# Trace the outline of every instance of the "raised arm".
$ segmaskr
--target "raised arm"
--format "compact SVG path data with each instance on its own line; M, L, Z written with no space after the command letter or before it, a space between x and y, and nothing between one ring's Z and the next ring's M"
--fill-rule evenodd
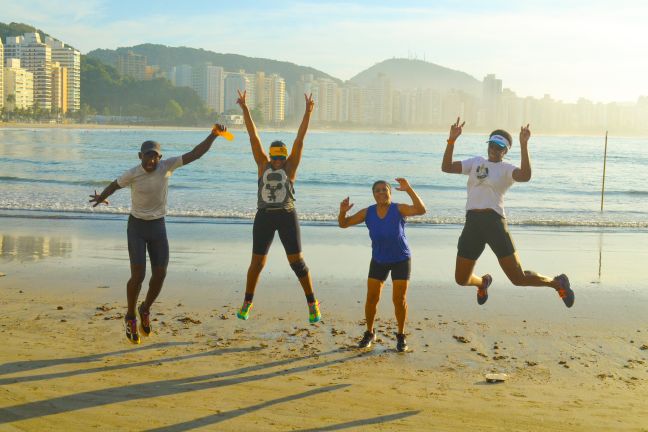
M532 173L530 158L528 151L528 143L531 133L530 134L529 124L525 127L521 127L519 138L521 151L521 167L514 170L512 174L513 178L516 182L527 182L531 179Z
M258 167L260 167L268 162L269 158L263 149L262 145L248 107L246 103L246 90L242 93L238 90L237 90L239 98L238 97L237 103L242 109L246 127L250 140L253 156Z
M211 133L199 144L191 151L184 154L182 156L183 165L186 165L200 158L210 149L212 144L217 137L219 132L227 131L225 126L219 124L215 124L213 128Z
M103 190L101 194L98 195L95 190L93 195L88 195L91 199L88 201L96 203L92 206L94 207L98 206L101 202L107 205L110 203L105 200L117 190L121 188L117 182L117 180L115 180Z
M402 216L414 216L421 215L426 213L426 209L425 205L421 199L413 189L409 183L405 178L397 178L395 179L400 185L395 189L397 190L406 192L410 197L412 201L413 205L401 204L398 205L398 209Z
M346 216L346 213L355 205L349 202L349 196L340 203L340 209L338 217L338 223L341 228L344 228L364 222L366 217L366 208L359 211L353 215L349 217Z
M465 125L465 121L460 124L460 118L458 117L456 122L451 126L449 137L447 141L447 145L444 154L441 168L443 172L447 173L462 174L462 166L461 161L453 161L453 155L455 140L461 135L463 126Z
M308 128L311 115L314 108L314 102L311 94L309 95L304 94L305 100L305 112L296 137L289 156L286 163L287 173L291 180L291 181L295 181L297 169L301 160L303 150L304 140Z

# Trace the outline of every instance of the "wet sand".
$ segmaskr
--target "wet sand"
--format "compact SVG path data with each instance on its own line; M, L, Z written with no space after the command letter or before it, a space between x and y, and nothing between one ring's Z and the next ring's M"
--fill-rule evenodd
M366 230L310 225L302 226L305 255L314 277L324 319L320 324L308 325L305 300L278 241L273 245L249 321L236 320L250 251L251 224L243 223L205 223L199 220L168 221L172 260L160 303L153 308L154 334L135 347L121 335L128 265L124 220L0 218L0 302L0 332L4 344L0 354L0 430L88 429L125 430L442 430L648 430L648 329L645 325L648 296L642 282L648 250L645 231L590 232L511 229L525 266L549 274L568 272L577 295L575 307L567 309L551 289L511 287L488 251L477 269L491 272L495 280L487 305L477 307L474 290L454 286L452 271L458 227L409 227L408 232L414 254L412 281L409 296L408 354L396 353L390 283L386 286L378 313L378 343L369 352L352 348L363 331L363 306L370 249ZM485 373L504 372L510 379L500 384L486 384Z

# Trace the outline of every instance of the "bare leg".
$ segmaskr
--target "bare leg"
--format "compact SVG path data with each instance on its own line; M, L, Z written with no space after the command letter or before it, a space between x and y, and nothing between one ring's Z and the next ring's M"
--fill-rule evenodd
M406 295L408 287L409 281L407 280L393 280L393 302L395 310L395 313L398 325L398 334L404 334L405 322L406 322L408 305L407 307Z
M312 280L310 272L306 275L299 278L298 279L304 291L305 295L313 295L314 291L313 292L313 287ZM290 264L292 264L304 258L302 253L298 253L296 254L291 254L287 255L288 260Z
M455 279L457 284L463 286L474 286L478 288L482 286L482 277L476 276L473 272L476 264L476 260L472 260L458 256L456 258L456 262Z
M139 265L131 264L131 276L127 284L127 300L128 308L126 317L131 319L135 318L135 310L137 301L141 288L141 286L145 278L146 265Z
M501 267L511 282L517 286L546 286L556 289L560 288L560 286L556 279L544 276L532 271L524 271L516 252L511 255L500 259L499 262Z
M377 310L377 306L380 299L381 291L385 282L372 278L368 278L367 287L367 293L365 307L365 313L367 330L372 333L374 333L374 325L375 317Z
M161 291L167 272L167 267L158 266L156 267L152 267L152 274L151 278L149 282L149 288L145 300L142 304L142 308L146 311L148 311L159 295Z
M259 280L260 274L264 267L267 261L267 255L252 254L252 256L249 268L247 274L246 290L245 291L246 294L254 294L257 285Z

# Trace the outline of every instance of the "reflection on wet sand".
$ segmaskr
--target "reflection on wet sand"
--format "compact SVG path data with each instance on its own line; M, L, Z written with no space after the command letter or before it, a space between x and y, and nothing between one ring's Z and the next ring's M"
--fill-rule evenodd
M0 256L5 261L11 261L15 260L22 261L37 261L49 257L56 257L69 258L72 250L72 244L71 240L58 237L28 236L22 236L4 235L0 234Z

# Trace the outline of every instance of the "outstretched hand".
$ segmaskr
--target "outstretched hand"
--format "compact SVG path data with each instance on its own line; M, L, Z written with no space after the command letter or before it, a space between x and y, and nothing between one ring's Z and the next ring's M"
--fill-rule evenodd
M108 205L110 203L106 200L100 201L100 194L97 194L96 190L95 190L93 195L89 195L90 198L93 198L89 200L90 203L94 202L95 204L92 206L95 207L99 205L99 204L103 203L106 205Z
M462 133L462 129L465 124L465 121L460 123L460 117L458 117L456 122L455 123L451 125L449 137L450 142L451 141L455 141Z
M403 191L407 192L411 190L411 186L406 178L397 178L395 179L399 184L399 186L395 189L399 191Z
M236 103L242 108L244 108L246 105L246 95L247 91L246 90L242 93L237 89L238 96L239 96Z
M355 205L352 203L350 203L350 199L351 198L347 197L340 203L340 212L344 214L345 214Z
M315 105L311 92L311 94L308 95L304 94L306 104L305 111L308 113L312 113L314 109L314 105Z
M525 125L527 126L522 126L520 131L519 140L521 145L527 145L531 134L529 127L529 124Z

